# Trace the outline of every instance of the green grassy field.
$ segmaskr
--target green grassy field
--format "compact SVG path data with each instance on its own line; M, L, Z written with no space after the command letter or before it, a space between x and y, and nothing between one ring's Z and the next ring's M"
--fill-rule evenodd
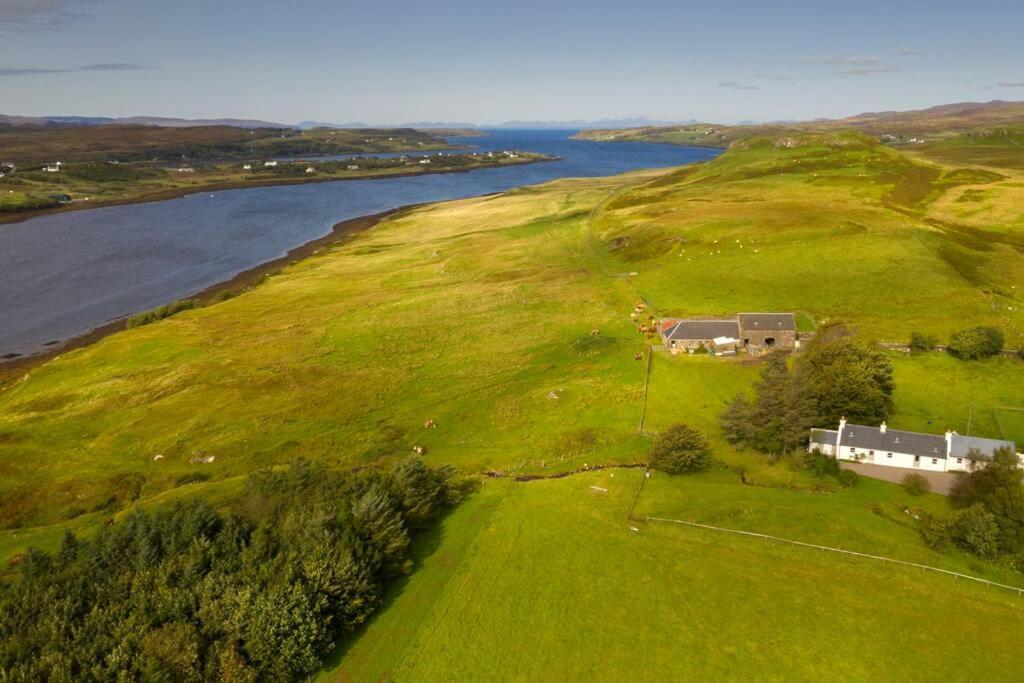
M634 533L624 515L641 472L619 470L530 483L487 482L482 491L460 507L419 547L416 573L391 590L386 608L356 639L344 647L323 680L669 680L692 679L827 680L900 679L1013 680L1018 668L1016 634L1023 624L1020 599L1013 594L900 567L682 527L637 523ZM936 629L943 633L986 633L984 644L935 648ZM676 479L664 483L669 506L706 485ZM713 502L737 505L729 495ZM850 516L843 504L830 511ZM900 526L901 539L912 535Z
M101 125L97 126L0 126L0 147L3 151L1 162L15 161L20 167L56 162L157 161L179 162L183 159L268 158L301 154L334 154L399 151L447 148L444 140L427 132L410 129L344 129L318 128L308 130L214 126Z
M1024 170L1024 126L1018 125L962 134L916 146L911 150L926 157L950 164L961 165L984 166L1013 169L1019 171Z
M936 217L950 196L983 186L999 206L1021 180L918 162L855 133L748 140L713 162L674 171L654 170L610 178L567 180L405 212L291 267L233 299L110 336L31 370L0 392L0 557L11 558L31 543L52 547L66 525L84 533L131 507L186 495L222 495L254 468L284 464L302 456L340 466L384 465L422 446L429 464L451 463L465 473L550 474L592 465L643 462L653 433L679 421L707 432L717 459L732 468L692 478L652 478L636 513L708 521L919 561L1009 580L1000 568L925 548L903 506L940 511L948 504L936 495L911 500L891 483L867 482L850 491L789 465L726 446L716 420L725 402L757 378L757 361L653 354L648 385L645 338L628 317L638 299L647 299L656 315L708 315L772 309L799 311L803 326L843 317L869 337L904 342L914 330L940 335L971 324L999 324L1016 344L1022 319L1014 294L1024 283L1012 225L966 234ZM964 678L997 678L1014 668L1020 600L934 575L671 527L627 528L624 515L640 475L636 470L606 471L524 484L492 479L420 546L420 569L396 587L386 607L364 633L346 643L332 674L343 679L616 678L647 670L652 677L866 678L872 671L893 678L933 678L958 666ZM941 354L895 355L896 427L939 432L947 426L976 435L1024 437L1024 422L997 408L1018 405L1024 363L1007 357L967 365ZM964 639L935 649L934 624L951 633L989 633L983 649ZM177 487L179 477L199 472L211 480Z

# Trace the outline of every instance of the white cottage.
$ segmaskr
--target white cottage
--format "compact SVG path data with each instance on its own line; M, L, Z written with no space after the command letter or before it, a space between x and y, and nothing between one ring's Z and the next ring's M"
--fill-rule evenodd
M823 429L812 429L808 451L816 450L840 460L903 468L943 472L970 471L984 466L996 450L1006 447L1016 453L1015 442L961 435L949 430L943 436L888 429L884 422L877 427L850 424L842 417L837 430ZM1024 467L1024 455L1018 454L1018 458Z

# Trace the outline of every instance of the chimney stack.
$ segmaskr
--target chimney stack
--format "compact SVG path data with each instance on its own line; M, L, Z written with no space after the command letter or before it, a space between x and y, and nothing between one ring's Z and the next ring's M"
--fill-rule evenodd
M946 456L950 458L952 451L952 439L955 433L947 429L945 433L946 449Z
M887 426L885 421L883 421L880 426L879 429L881 434L885 434L887 429Z

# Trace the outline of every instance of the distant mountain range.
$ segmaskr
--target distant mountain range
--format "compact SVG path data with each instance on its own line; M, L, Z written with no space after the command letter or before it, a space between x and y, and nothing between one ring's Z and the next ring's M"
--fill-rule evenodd
M143 116L121 117L53 116L25 116L0 114L0 125L123 125L141 125L171 127L210 126L227 126L245 128L293 128L291 125L258 120L227 118L211 119L188 119L168 117Z
M189 119L169 117L143 116L121 117L55 116L34 116L0 115L0 125L145 125L169 127L208 126L228 126L246 128L295 128L306 130L319 127L345 129L385 128L442 129L529 128L564 129L626 128L697 123L694 119L683 121L657 120L641 117L594 120L516 120L495 124L481 124L466 122L438 121L421 121L396 124L368 124L361 122L351 122L339 123L311 120L302 121L293 125L260 120L229 118L205 119Z

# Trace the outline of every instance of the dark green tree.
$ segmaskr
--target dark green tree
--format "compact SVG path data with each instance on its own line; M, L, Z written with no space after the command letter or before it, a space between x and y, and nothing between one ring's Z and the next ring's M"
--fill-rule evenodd
M706 467L710 461L710 451L706 437L698 431L686 425L674 425L661 432L656 439L652 447L649 460L650 467L671 474L677 474L697 471Z

